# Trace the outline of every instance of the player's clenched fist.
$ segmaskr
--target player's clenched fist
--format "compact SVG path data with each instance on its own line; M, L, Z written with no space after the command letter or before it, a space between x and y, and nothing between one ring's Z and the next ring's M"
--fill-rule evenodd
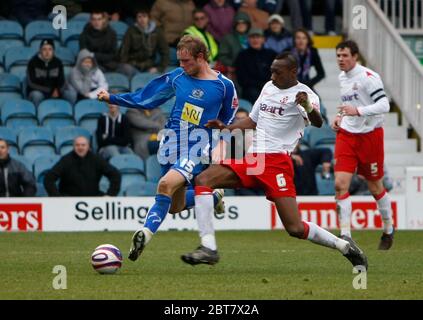
M108 102L110 101L110 94L105 90L101 90L97 95L99 101L103 101Z
M309 113L311 112L313 107L311 105L306 92L302 91L301 91L297 93L295 102L300 105Z

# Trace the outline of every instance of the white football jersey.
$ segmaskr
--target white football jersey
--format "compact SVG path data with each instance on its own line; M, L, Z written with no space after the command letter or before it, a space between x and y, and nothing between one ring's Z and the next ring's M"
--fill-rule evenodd
M297 93L303 91L307 93L310 102L314 108L320 111L320 105L318 96L307 86L301 83L287 89L278 89L270 80L264 86L259 97L255 103L249 116L257 124L252 146L249 148L249 152L266 153L273 153L292 152L295 148L299 140L304 135L304 128L308 125L309 121L306 112L303 107L295 103Z
M382 126L384 120L383 113L386 112L386 108L378 108L380 112L374 112L375 108L372 108L372 112L366 112L371 110L365 107L373 105L380 100L386 97L383 84L379 75L375 72L357 63L354 68L347 72L342 71L339 76L342 104L358 107L358 110L361 116L344 116L341 121L341 127L351 133L364 133L372 131L377 128ZM389 106L387 106L387 110L389 111ZM387 103L389 103L386 98Z

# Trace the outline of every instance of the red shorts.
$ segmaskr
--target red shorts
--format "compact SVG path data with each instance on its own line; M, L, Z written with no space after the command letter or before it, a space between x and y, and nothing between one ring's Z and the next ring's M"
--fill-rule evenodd
M260 188L264 189L267 199L271 201L276 198L281 197L296 197L296 193L294 181L294 170L292 160L290 156L284 153L254 154L249 153L242 159L232 159L231 163L223 162L220 164L227 167L234 171L241 181L241 187L246 188Z
M344 172L355 173L357 169L357 174L364 176L368 180L373 181L381 179L384 174L384 133L383 128L377 128L370 132L361 134L351 133L345 130L341 129L337 132L335 147L335 166L334 168L335 172Z

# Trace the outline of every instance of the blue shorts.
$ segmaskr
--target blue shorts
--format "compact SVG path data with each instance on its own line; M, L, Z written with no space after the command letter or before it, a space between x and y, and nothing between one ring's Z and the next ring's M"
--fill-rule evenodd
M161 165L161 176L163 177L169 170L173 169L177 171L186 179L188 185L189 184L193 184L193 182L194 178L208 167L208 164L204 164L200 163L196 164L193 162L188 161L185 157L185 159L179 159L175 162L177 163L171 164Z

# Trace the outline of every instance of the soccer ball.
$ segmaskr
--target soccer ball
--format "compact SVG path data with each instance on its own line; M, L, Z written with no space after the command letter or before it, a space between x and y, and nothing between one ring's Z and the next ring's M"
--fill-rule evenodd
M120 250L116 247L110 244L104 244L97 247L94 251L91 256L91 263L94 269L101 274L113 274L117 272L117 270L121 268L122 262L122 255Z

